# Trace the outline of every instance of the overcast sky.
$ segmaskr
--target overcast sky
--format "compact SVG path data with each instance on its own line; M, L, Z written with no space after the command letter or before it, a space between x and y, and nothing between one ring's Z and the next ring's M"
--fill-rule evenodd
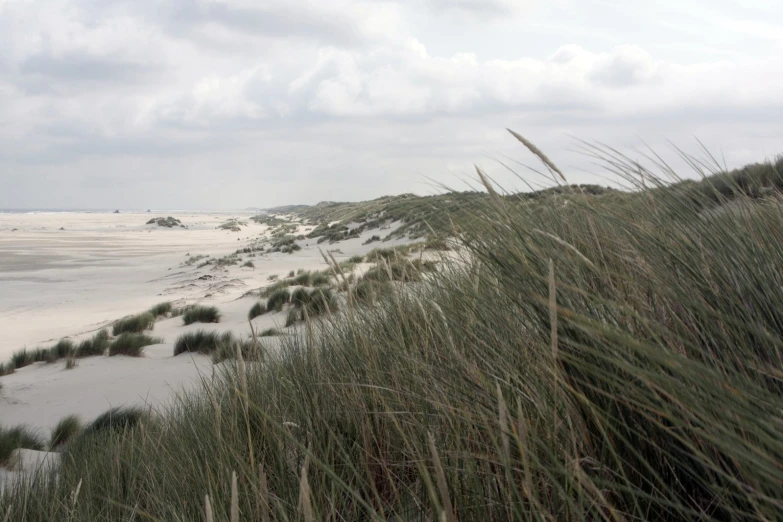
M539 145L574 182L603 182L586 157L574 153L575 138L601 141L625 150L647 144L664 151L668 140L689 151L697 151L696 137L732 167L783 153L783 3L779 0L159 0L0 0L0 208L229 208L371 198L401 192L432 193L434 181L462 189L474 163L484 166L507 188L524 188L518 180L502 173L497 160L507 157L534 166L536 161L503 129L511 127Z

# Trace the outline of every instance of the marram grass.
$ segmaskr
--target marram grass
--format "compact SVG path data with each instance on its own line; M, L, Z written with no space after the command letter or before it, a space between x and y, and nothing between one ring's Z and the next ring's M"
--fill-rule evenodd
M551 198L514 198L498 191L474 209L472 221L460 224L462 248L425 282L395 283L369 306L348 302L341 312L309 322L300 334L281 337L282 350L268 352L263 364L227 360L214 377L204 376L202 393L185 395L169 410L119 430L105 431L70 447L56 480L37 474L7 489L0 499L0 511L12 520L232 520L553 520L777 520L783 511L783 389L782 385L783 313L778 291L783 278L783 209L775 192L763 199L735 191L725 211L704 215L727 201L700 186L673 184L607 150L593 152L630 183L644 183L647 191L596 197L576 191L555 192Z

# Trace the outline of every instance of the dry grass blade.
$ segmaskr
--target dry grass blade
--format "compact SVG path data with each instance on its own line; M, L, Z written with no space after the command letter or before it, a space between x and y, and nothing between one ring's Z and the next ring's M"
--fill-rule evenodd
M308 475L308 470L310 457L310 453L308 449L301 472L300 485L300 505L305 522L314 522L315 520L312 504Z
M205 522L214 522L214 516L210 498L209 495L205 495L204 506Z
M549 308L550 314L551 344L552 356L554 361L557 362L558 356L558 342L557 319L557 307L556 288L554 264L553 260L550 257L549 262Z
M230 518L231 522L239 522L239 509L238 490L237 475L235 471L232 472L231 487L231 501Z
M525 146L529 151L535 155L552 171L558 174L563 182L567 183L566 177L564 175L556 165L537 147L531 142L516 132L508 128L507 131Z
M428 433L429 448L434 465L436 474L437 485L443 506L443 511L447 522L455 522L455 517L447 482L445 474L432 434Z
M269 496L267 475L264 469L263 463L259 463L258 467L259 485L259 490L258 509L261 516L261 522L270 522L270 513Z
M504 465L508 465L510 461L510 442L508 430L508 417L506 404L502 392L499 382L496 384L498 399L498 408L499 424L503 450Z

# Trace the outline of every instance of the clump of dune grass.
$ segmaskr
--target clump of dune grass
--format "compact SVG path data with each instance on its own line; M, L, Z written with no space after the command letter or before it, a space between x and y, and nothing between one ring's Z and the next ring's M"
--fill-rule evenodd
M277 336L282 335L282 333L279 329L272 327L260 331L257 335L259 336L257 337L266 337Z
M290 270L287 276L288 278L292 278L296 275L294 270Z
M91 454L95 456L97 448L120 443L126 436L130 436L132 430L144 422L150 420L150 416L146 410L139 407L114 407L100 415L88 424L71 439L67 447L67 458L71 458L75 455L82 454Z
M14 372L15 371L15 367L13 363L14 362L7 362L5 363L0 363L0 376L8 375Z
M243 267L254 268L255 268L255 266L253 262L249 260L240 265Z
M57 342L54 346L50 348L51 355L54 360L56 360L69 357L73 355L76 349L76 344L72 340L64 338Z
M320 286L326 286L330 284L330 280L328 275L322 273L318 273L313 275L310 281L311 286L317 287Z
M172 302L162 302L157 304L151 308L150 308L149 312L152 316L156 318L162 316L164 316L172 312L173 308Z
M0 467L8 464L13 451L17 449L29 449L39 451L43 451L45 447L45 443L38 432L27 426L22 425L11 428L0 426Z
M97 332L92 338L86 339L80 342L75 349L74 354L75 357L80 358L91 356L99 356L104 354L110 343L108 330L103 329Z
M291 326L301 320L301 309L297 308L290 308L287 313L286 318L284 325L286 328Z
M309 303L312 299L311 295L311 291L306 288L298 288L291 294L290 301L292 305L299 307L303 306Z
M311 282L312 274L309 272L304 272L294 277L294 284L304 286L310 286Z
M364 259L364 257L360 255L355 255L351 257L347 260L351 263L356 264L362 263Z
M65 444L75 437L82 430L82 425L81 421L77 415L69 415L62 418L51 431L49 447L55 449Z
M267 310L281 311L284 305L290 302L291 295L287 288L280 288L272 293L268 298L266 304Z
M73 369L77 367L78 365L78 361L74 356L70 356L66 358L66 362L64 368L67 370Z
M15 369L20 369L33 363L36 362L34 358L33 353L26 348L23 348L13 353L11 357L11 363Z
M257 317L266 313L267 309L265 304L259 301L254 304L251 308L248 313L248 319L251 320Z
M112 328L112 335L116 336L125 333L140 333L153 328L155 320L155 316L149 312L145 312L143 313L126 317L115 322Z
M267 277L268 282L269 281L275 281L277 280L279 276L276 274L272 274Z
M232 342L224 342L218 345L217 349L211 353L211 359L214 365L229 359L233 360L237 358L237 348L241 353L243 361L255 361L260 359L262 355L261 348L258 342L252 339L232 339Z
M783 309L774 282L783 280L783 214L777 201L735 193L729 207L705 217L703 210L728 203L704 187L679 184L606 149L590 150L635 191L595 196L581 189L558 190L540 198L504 194L482 175L488 193L474 196L470 220L457 220L460 257L415 285L385 282L400 289L377 298L375 305L350 307L342 314L326 314L296 334L280 338L281 348L262 364L224 364L214 379L205 379L202 393L185 395L159 421L119 430L88 445L70 445L58 471L14 485L0 493L0 511L10 520L126 520L132 513L159 520L245 519L250 520L775 520L780 518L783 477L783 389L780 385ZM562 179L547 157L544 173ZM78 488L78 502L67 502ZM542 153L524 140L531 153Z
M176 340L174 348L174 356L188 352L207 354L213 353L224 345L230 345L235 342L235 338L231 332L224 332L222 333L213 331L197 330L198 331L184 333Z
M182 316L184 325L192 324L197 322L204 323L216 323L220 321L221 315L217 307L211 306L194 306L186 311Z
M137 333L123 333L110 344L108 352L109 356L124 355L136 357L141 357L146 346L163 343L163 339L149 336L149 335Z

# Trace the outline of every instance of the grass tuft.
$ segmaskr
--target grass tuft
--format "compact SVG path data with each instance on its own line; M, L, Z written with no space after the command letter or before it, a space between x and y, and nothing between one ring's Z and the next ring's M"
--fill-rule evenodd
M69 415L62 418L52 430L50 438L50 448L55 449L65 444L75 437L82 430L82 423L78 416L74 415Z
M125 333L140 333L153 328L155 320L155 316L149 312L145 312L140 314L126 317L115 322L112 329L112 335L116 336Z
M174 356L188 352L207 354L211 354L225 345L230 345L234 343L235 339L231 332L226 332L222 333L213 331L197 330L198 331L184 333L176 340L174 348Z
M195 306L185 311L182 317L184 325L189 325L197 322L204 323L217 323L220 321L221 315L218 309L213 306Z
M137 357L141 357L146 346L163 343L163 339L149 336L145 334L133 333L123 333L110 344L109 349L109 356L122 355Z
M103 329L96 333L92 338L83 340L76 348L74 353L75 357L80 358L91 356L99 356L104 354L110 343L108 330Z
M0 466L7 465L14 450L19 449L29 449L39 451L45 450L45 443L39 433L27 426L21 425L11 428L5 428L0 425Z
M284 305L289 303L291 298L290 291L286 288L280 288L269 295L268 299L266 304L267 310L273 310L278 312L282 310Z
M257 317L266 313L267 311L265 304L259 301L254 304L249 311L248 315L248 319L251 320Z
M161 302L152 307L149 312L152 316L156 318L161 316L165 316L173 311L173 306L171 302Z

